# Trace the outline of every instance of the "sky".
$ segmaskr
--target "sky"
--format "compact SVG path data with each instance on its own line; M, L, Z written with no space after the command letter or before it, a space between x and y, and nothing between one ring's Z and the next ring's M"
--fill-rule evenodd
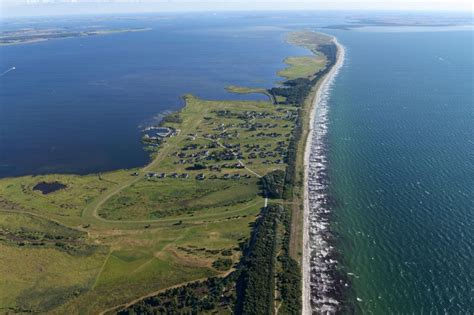
M283 10L389 10L418 11L452 11L473 12L474 4L473 0L0 0L0 17L23 16L76 14L109 13L161 12L222 11Z

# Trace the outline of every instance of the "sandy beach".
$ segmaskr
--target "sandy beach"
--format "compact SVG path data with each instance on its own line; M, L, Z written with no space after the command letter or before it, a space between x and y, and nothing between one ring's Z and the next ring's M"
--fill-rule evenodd
M314 135L314 126L316 115L316 111L321 101L323 93L328 89L344 63L345 53L344 47L334 38L334 42L337 47L337 61L330 71L325 75L319 84L312 106L310 118L308 136L305 147L304 158L304 172L305 176L304 183L304 201L303 244L303 259L302 263L303 283L302 294L303 304L302 314L312 314L311 301L311 291L310 289L311 273L310 265L311 253L309 231L310 210L308 184L308 180L311 148Z

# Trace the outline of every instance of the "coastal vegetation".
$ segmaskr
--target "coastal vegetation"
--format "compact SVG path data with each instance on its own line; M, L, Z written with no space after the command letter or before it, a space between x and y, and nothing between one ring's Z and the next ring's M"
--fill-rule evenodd
M243 261L243 266L241 275L238 281L241 296L237 308L237 313L250 314L272 314L275 296L275 261L277 246L277 235L278 221L282 211L282 207L278 205L269 205L264 211L263 215L256 221L256 231L249 244L248 252Z
M272 100L272 95L268 93L268 91L264 88L255 88L238 86L232 85L230 85L225 88L228 92L239 94L263 94L267 96Z
M274 198L281 199L283 196L283 190L285 182L285 172L281 170L277 170L266 174L261 180L263 190L266 196L270 198Z
M259 314L296 314L301 312L301 280L298 251L300 247L302 191L302 144L306 138L307 119L312 95L318 81L335 61L334 45L328 37L307 32L290 35L290 42L309 48L316 57L303 56L286 59L289 66L284 72L288 80L281 86L269 90L232 87L235 93L262 93L273 96L267 101L247 101L203 100L188 94L184 97L185 105L180 111L168 115L159 125L171 132L165 136L143 142L151 152L152 161L142 168L87 175L42 175L0 179L0 242L2 262L0 276L5 279L0 288L0 304L4 312L101 313L141 314L205 312Z
M288 67L278 72L278 75L284 77L288 80L292 80L300 78L308 78L312 76L324 67L326 63L326 58L324 54L316 54L318 55L306 56L290 57L284 60Z

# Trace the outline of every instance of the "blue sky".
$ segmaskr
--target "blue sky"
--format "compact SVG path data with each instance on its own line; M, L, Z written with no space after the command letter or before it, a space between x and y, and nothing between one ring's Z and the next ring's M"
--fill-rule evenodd
M2 16L42 15L84 13L166 12L173 11L217 11L248 10L367 10L386 10L457 11L472 12L474 3L470 0L0 0Z

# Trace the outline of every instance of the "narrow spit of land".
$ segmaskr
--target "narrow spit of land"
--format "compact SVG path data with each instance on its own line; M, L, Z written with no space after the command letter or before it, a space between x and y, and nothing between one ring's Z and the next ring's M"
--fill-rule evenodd
M0 257L3 263L0 269L0 306L2 311L56 313L144 312L160 310L165 312L214 311L224 314L259 308L262 312L298 313L301 309L301 296L299 264L301 257L301 236L303 173L299 168L306 123L307 101L312 99L318 82L331 68L335 50L331 38L311 31L290 34L289 42L308 48L314 55L288 59L284 75L288 79L283 86L267 90L261 89L232 88L237 93L263 93L269 96L269 101L209 101L186 95L184 108L164 119L161 126L173 131L170 136L160 140L144 139L144 143L153 160L143 168L80 176L55 174L1 179L0 186ZM59 190L46 194L33 188L40 183L60 183Z
M72 29L52 28L44 29L29 28L25 29L10 31L4 31L0 33L0 46L4 46L26 44L51 40L62 39L77 37L97 36L130 32L138 32L151 30L151 28L141 28L119 29L105 29L83 28Z

